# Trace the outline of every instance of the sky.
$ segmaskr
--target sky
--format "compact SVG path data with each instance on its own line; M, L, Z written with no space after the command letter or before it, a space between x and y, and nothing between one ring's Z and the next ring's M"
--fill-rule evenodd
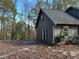
M16 6L18 11L19 9L21 11L25 9L24 5L26 4L26 9L29 9L27 8L31 9L35 6L36 2L36 0L17 0Z
M20 13L26 10L31 10L36 4L38 0L13 0L16 1L16 5L17 13L19 13L20 11ZM16 17L17 21L21 20L18 14ZM48 0L49 3L53 2L51 1L53 0ZM44 2L47 0L42 0ZM22 18L24 18L23 16ZM27 19L26 17L25 19ZM26 6L25 7L25 5L26 5Z
M19 9L21 11L25 9L24 5L26 4L26 9L32 9L36 4L38 0L17 0L16 6L18 11ZM48 3L51 4L52 4L52 1L54 0L48 0ZM41 0L44 2L46 2L46 0Z
M17 14L19 12L21 12L28 9L30 10L36 5L36 1L38 0L17 0L16 3ZM19 15L16 15L16 17L17 21L21 20L19 17ZM26 6L27 7L24 6L25 4ZM16 0L14 0L14 1L15 1ZM25 10L25 8L26 8L26 9ZM24 18L24 17L23 16L23 18Z

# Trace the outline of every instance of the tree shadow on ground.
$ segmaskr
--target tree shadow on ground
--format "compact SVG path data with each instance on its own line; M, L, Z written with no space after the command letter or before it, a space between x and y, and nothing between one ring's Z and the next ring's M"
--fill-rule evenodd
M14 46L23 46L27 45L25 46L30 45L42 45L47 46L51 46L54 45L43 41L33 40L28 40L24 41L18 40L19 41L15 40L1 40L0 43L10 44Z

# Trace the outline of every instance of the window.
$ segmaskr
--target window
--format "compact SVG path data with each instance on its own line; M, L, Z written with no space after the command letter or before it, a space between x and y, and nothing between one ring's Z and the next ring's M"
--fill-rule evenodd
M69 27L67 26L63 26L61 29L60 34L66 36L70 35L68 34L69 30Z
M42 40L46 40L46 29L42 29Z
M64 36L68 36L69 27L68 26L64 26L63 29L63 34Z
M46 41L46 37L47 33L46 28L44 32L45 38Z
M44 29L42 29L42 40L44 40Z

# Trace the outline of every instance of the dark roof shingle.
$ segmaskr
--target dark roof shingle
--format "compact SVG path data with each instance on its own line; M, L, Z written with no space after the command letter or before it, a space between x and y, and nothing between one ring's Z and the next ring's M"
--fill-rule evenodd
M56 10L45 9L41 9L52 21L56 24L74 24L79 25L79 20L73 17L65 12L60 11Z
M78 19L79 19L79 8L77 7L69 7L65 12Z

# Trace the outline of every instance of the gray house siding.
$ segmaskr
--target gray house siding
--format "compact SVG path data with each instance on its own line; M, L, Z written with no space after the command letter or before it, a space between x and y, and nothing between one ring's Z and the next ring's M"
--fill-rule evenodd
M54 29L52 28L53 24L52 21L49 18L48 16L43 13L41 13L41 15L39 16L40 21L39 20L38 26L36 30L37 31L37 38L38 40L43 40L47 42L52 42L53 41L53 37L52 36L53 36L53 33L52 30ZM45 37L44 37L45 36ZM43 38L44 38L44 39Z
M78 36L78 27L72 27L68 30L70 30L69 35L72 36Z
M59 35L60 34L61 28L59 26L55 26L54 29L54 35L55 37Z
M78 30L79 32L78 26L67 26L69 27L68 31L68 35L71 36L78 36ZM55 26L54 29L54 37L58 36L60 34L61 30L61 26Z

